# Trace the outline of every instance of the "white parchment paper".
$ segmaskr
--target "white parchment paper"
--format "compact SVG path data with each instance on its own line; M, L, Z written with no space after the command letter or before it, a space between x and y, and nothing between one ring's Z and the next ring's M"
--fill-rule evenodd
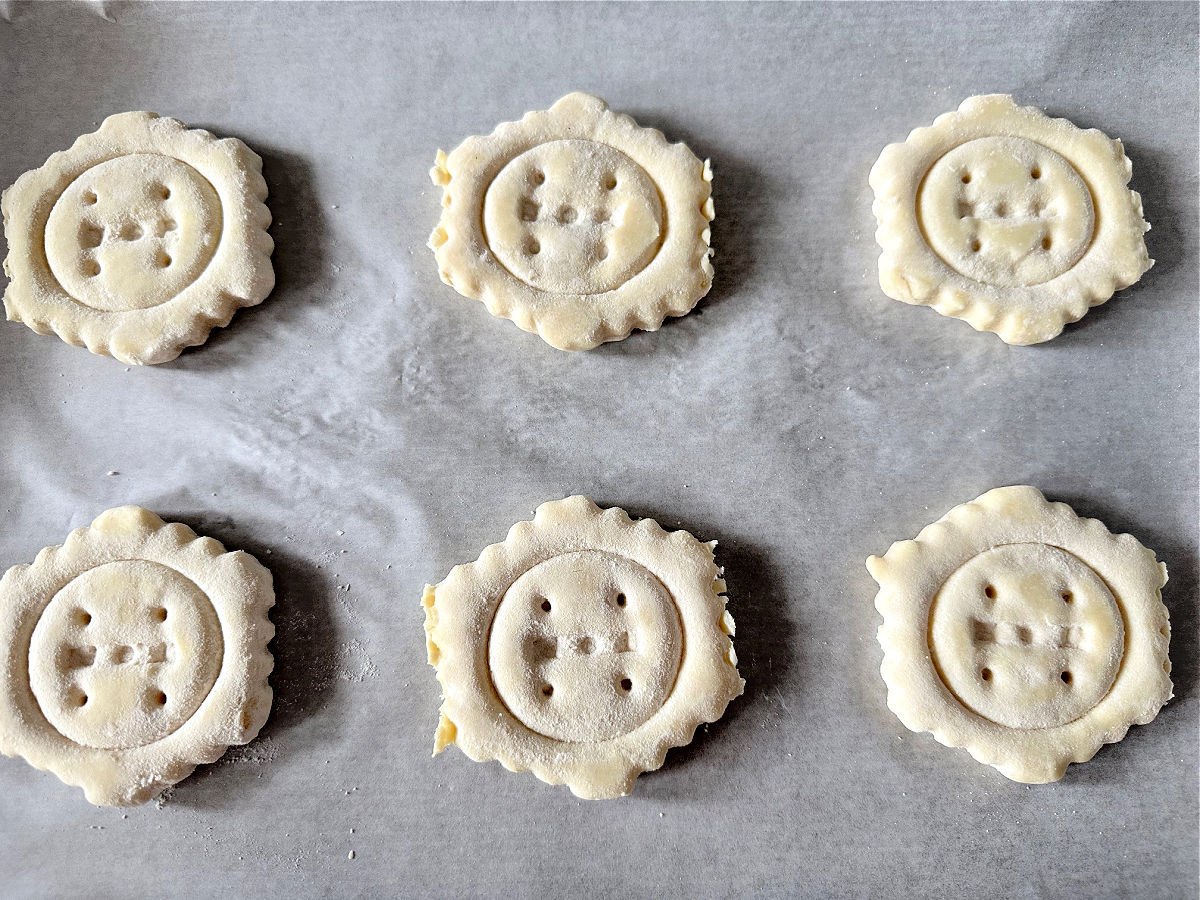
M26 562L107 507L135 502L259 556L276 577L275 708L261 738L182 782L164 802L126 811L90 808L79 792L15 759L0 759L0 892L8 896L847 896L1184 897L1197 895L1197 8L1194 4L710 5L11 4L0 5L0 182L5 186L114 112L147 108L247 142L264 157L279 285L270 298L172 364L134 370L14 324L0 326L0 566ZM440 696L424 653L419 590L503 535L541 502L576 492L720 542L747 693L624 800L597 804L452 751L430 758ZM902 727L885 707L872 582L862 561L990 487L1027 482L1151 546L1168 565L1176 697L1157 718L1052 786L1026 787ZM440 284L426 240L441 210L427 173L436 152L577 89L590 91L714 161L716 285L693 315L583 355L558 352ZM888 300L878 288L867 173L879 150L975 93L998 91L1124 140L1153 230L1147 240L1157 264L1139 283L1041 347L1012 348L959 322Z

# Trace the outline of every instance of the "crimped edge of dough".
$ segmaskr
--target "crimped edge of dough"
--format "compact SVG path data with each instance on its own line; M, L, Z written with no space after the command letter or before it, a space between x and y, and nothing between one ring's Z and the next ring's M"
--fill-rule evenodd
M636 329L656 331L668 316L683 316L710 290L713 276L710 223L716 215L711 195L712 169L709 161L701 161L683 142L670 144L660 130L639 126L631 116L612 112L603 99L576 91L560 99L549 110L528 112L520 121L501 123L490 135L469 137L449 155L439 150L430 174L434 184L443 188L441 219L430 237L442 281L466 297L482 301L493 316L508 319L561 350L585 350L627 337ZM513 158L540 143L565 139L586 139L608 144L633 159L648 173L660 190L668 229L658 253L643 270L613 291L584 295L540 291L512 275L491 252L482 233L482 209L487 190L498 171Z
M244 550L228 552L218 540L200 536L182 523L166 523L153 513L134 505L105 510L87 527L72 531L63 544L42 549L32 564L12 566L0 580L0 752L8 756L20 756L36 768L54 773L65 783L83 789L89 802L99 806L131 806L143 803L188 776L198 764L215 762L232 745L253 741L266 722L272 703L272 690L267 680L275 662L267 647L276 632L267 614L274 601L271 573ZM215 609L222 628L223 658L217 678L197 711L174 732L150 744L122 750L99 749L76 744L57 731L43 716L28 683L29 640L43 610L62 587L90 568L123 559L147 559L176 570L203 590ZM214 709L223 710L218 717L210 718Z
M66 342L132 365L165 363L177 357L185 347L203 344L214 327L226 327L238 309L263 302L275 285L271 256L275 244L267 231L271 220L261 158L237 138L218 138L203 129L189 129L181 121L141 110L107 116L97 131L80 136L68 150L53 153L43 165L20 176L0 198L9 253L3 264L10 281L3 298L8 320L22 322L39 334L55 334ZM161 153L194 167L207 179L221 199L224 224L217 251L199 277L169 301L140 310L101 311L77 302L57 281L45 260L44 233L49 212L64 189L86 169L112 158L136 152ZM223 171L231 163L235 178Z
M964 320L978 331L993 332L1010 345L1029 345L1050 340L1060 334L1066 324L1079 320L1091 307L1105 303L1116 291L1134 284L1152 266L1143 237L1151 226L1144 220L1140 194L1127 188L1133 168L1120 140L1111 139L1097 129L1080 129L1067 119L1049 117L1035 107L1018 107L1011 95L995 94L969 97L956 110L937 117L932 126L915 128L904 142L887 145L870 171L869 182L875 194L873 209L878 225L875 238L880 247L879 274L881 288L889 297L909 304L930 306L942 315ZM946 264L926 242L917 217L917 193L930 167L947 152L968 141L998 134L1024 137L1058 152L1077 170L1091 191L1098 225L1091 244L1077 264L1048 282L1023 288L986 285L962 275ZM985 116L999 116L1000 124L985 122Z
M931 733L942 745L965 749L978 761L994 767L1011 780L1026 783L1046 783L1062 779L1069 764L1087 761L1105 744L1121 741L1132 724L1148 724L1172 695L1168 654L1170 635L1168 613L1160 594L1167 580L1166 567L1131 534L1112 534L1101 521L1078 517L1066 503L1051 503L1031 485L996 488L949 511L943 518L923 529L916 539L894 543L883 557L870 556L866 566L880 587L874 604L884 619L877 636L885 655L880 670L888 689L887 705L910 731ZM960 565L989 548L1020 541L1054 545L1080 558L1104 580L1116 599L1124 620L1126 648L1117 677L1107 695L1087 713L1062 726L1035 729L1008 728L981 717L961 704L937 675L928 644L928 622L933 599L943 583Z
M530 771L547 784L566 784L575 795L585 799L609 799L629 794L639 773L662 767L668 749L689 744L698 725L719 720L730 702L744 691L731 639L735 623L726 609L725 584L713 553L714 543L702 543L686 531L667 532L651 519L632 520L621 508L601 509L587 497L579 495L539 505L533 520L514 524L504 542L488 546L474 563L456 566L439 585L425 587L423 599L428 654L442 689L443 702L435 740L435 755L453 742L474 761L496 760L512 772ZM633 731L607 741L580 743L560 741L537 734L515 719L496 696L487 667L487 638L494 613L509 586L524 572L548 558L581 550L598 550L621 554L650 570L671 592L683 626L684 650L675 686L661 709Z

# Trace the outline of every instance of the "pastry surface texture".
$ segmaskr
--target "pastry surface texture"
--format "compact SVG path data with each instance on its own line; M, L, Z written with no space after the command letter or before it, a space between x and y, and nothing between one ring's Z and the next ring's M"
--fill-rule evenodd
M942 314L964 320L977 330L994 332L1008 344L1027 345L1047 341L1119 290L1134 284L1151 265L1143 236L1150 226L1143 218L1141 196L1127 188L1133 170L1121 143L1094 129L1083 130L1064 119L1051 119L1034 107L1019 107L1008 94L970 97L956 111L939 116L932 126L914 129L905 142L887 146L870 172L878 230L880 284L886 295L906 303L930 306Z
M237 138L221 138L149 112L128 112L107 117L96 132L81 136L70 149L53 154L41 167L24 174L0 198L9 250L3 266L11 281L3 297L7 316L42 334L55 333L65 341L131 364L157 364L176 358L185 347L204 343L213 327L227 325L238 308L260 303L274 287L266 184L261 175L261 159Z
M628 795L639 773L661 767L668 749L689 743L698 724L716 721L743 687L731 641L735 623L725 608L724 585L712 548L684 531L666 532L650 519L634 521L621 509L602 510L586 497L577 496L539 506L533 520L514 524L505 542L487 547L476 562L455 567L441 584L426 587L424 598L429 657L442 687L443 702L434 753L454 742L474 761L498 760L511 771L530 771L549 784L567 784L575 795L592 800Z
M1069 764L1088 761L1102 745L1122 740L1131 725L1149 723L1171 696L1168 613L1160 595L1167 578L1165 566L1130 534L1111 534L1100 521L1078 517L1066 504L1048 502L1034 487L1018 486L995 489L952 510L913 540L895 543L883 557L871 557L866 565L880 587L875 603L884 620L877 637L885 653L881 671L888 688L888 705L910 731L929 732L944 745L961 748L1015 781L1044 784L1062 778Z
M89 526L72 532L62 546L43 549L32 564L12 567L0 581L0 750L56 774L63 782L83 788L89 801L97 805L137 805L190 774L197 764L216 761L230 745L247 743L257 735L269 713L273 697L267 679L274 662L266 647L275 631L266 614L275 601L270 573L245 551L226 552L220 543L136 506L108 509Z
M669 144L661 132L638 126L631 117L612 112L601 98L573 92L545 111L531 112L519 121L501 124L491 135L470 137L448 155L439 151L430 177L443 189L441 220L430 238L442 280L467 297L483 301L493 316L509 319L561 350L584 350L627 337L634 329L656 330L667 316L686 315L710 289L713 273L710 260L711 168L682 143Z

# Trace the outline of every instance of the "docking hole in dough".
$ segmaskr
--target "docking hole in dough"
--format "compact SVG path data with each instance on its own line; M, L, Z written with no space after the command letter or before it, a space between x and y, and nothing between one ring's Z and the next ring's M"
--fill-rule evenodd
M270 222L260 158L235 138L222 139L149 112L130 112L107 117L98 131L79 138L69 150L53 154L41 168L23 174L1 199L9 251L4 268L12 280L4 297L8 318L130 364L160 363L175 358L184 347L203 343L214 326L226 326L238 308L260 303L273 288L272 241L265 230Z
M1050 503L1032 486L998 488L952 511L913 540L895 543L883 557L871 557L866 565L881 587L875 602L885 621L879 631L889 706L910 730L931 732L940 743L964 749L1017 782L1043 783L1061 779L1070 763L1089 760L1103 744L1120 741L1131 725L1148 723L1171 696L1168 614L1160 596L1167 572L1153 553L1127 534L1113 535L1097 520L1079 518L1066 504Z
M1009 344L1026 345L1049 340L1118 290L1135 283L1151 265L1143 236L1148 229L1139 195L1127 188L1132 169L1121 144L1094 129L1083 130L1064 119L1050 119L1034 107L1018 107L1009 95L969 97L957 111L940 116L931 127L915 129L905 142L887 146L870 173L881 254L879 265L881 287L888 296L906 303L928 305L945 315L963 319L978 330L994 332Z
M167 524L145 509L129 506L103 512L89 527L72 532L63 546L44 549L32 565L12 567L0 581L0 749L85 790L88 800L97 805L136 805L186 777L198 764L216 761L229 745L252 741L265 721L273 698L266 680L274 662L266 646L275 632L266 614L274 599L269 572L243 551L227 552L217 540L198 536L183 524Z
M473 761L497 760L512 771L530 771L549 784L567 784L576 795L592 800L627 795L639 773L661 767L668 748L688 744L698 724L717 720L743 687L732 646L733 620L725 609L724 585L712 548L684 531L667 533L651 520L632 521L621 509L601 510L586 497L577 496L539 506L533 521L515 524L504 543L488 547L476 562L456 567L440 585L426 587L424 598L429 657L442 687L444 699L434 753L455 742Z
M658 130L639 127L629 116L612 113L600 98L576 92L559 100L550 110L528 113L521 121L501 124L491 135L470 137L449 155L439 151L431 177L443 190L443 215L431 238L442 279L465 296L483 301L493 315L511 320L561 350L583 350L626 337L636 328L655 331L666 317L686 314L708 292L712 278L709 224L714 215L711 194L711 168L683 144L669 144Z

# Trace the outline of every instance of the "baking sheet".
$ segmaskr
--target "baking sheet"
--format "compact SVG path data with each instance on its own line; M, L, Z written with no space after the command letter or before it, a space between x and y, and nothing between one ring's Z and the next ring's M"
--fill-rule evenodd
M107 507L135 502L259 556L276 577L275 708L261 737L183 782L162 802L130 810L92 809L78 792L14 759L0 759L0 888L6 895L713 896L1195 896L1197 891L1197 8L1193 5L395 5L321 4L19 5L0 5L0 182L6 185L115 111L148 108L247 142L265 158L278 284L271 298L171 364L134 370L12 324L0 327L0 565L26 562ZM423 648L419 590L503 535L541 502L576 492L720 542L747 693L624 800L597 804L451 751L429 758L440 697ZM1050 786L1026 787L902 727L885 707L871 582L862 561L990 487L1028 482L1152 546L1169 567L1176 697L1155 720ZM441 210L427 171L436 152L577 89L591 91L714 161L716 284L693 315L586 354L559 353L441 285L425 241ZM1124 139L1147 210L1154 270L1050 344L1021 349L879 292L867 172L879 150L975 93L1001 91Z

